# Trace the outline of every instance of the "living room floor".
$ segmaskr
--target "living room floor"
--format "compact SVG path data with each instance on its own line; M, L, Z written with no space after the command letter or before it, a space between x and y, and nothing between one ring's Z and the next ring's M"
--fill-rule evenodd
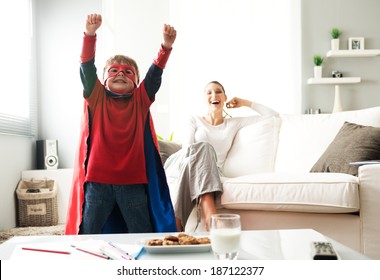
M46 235L63 235L64 233L64 224L58 224L60 225L52 226L30 227L19 227L0 232L0 244L1 244L14 236L34 236L41 235L39 236Z

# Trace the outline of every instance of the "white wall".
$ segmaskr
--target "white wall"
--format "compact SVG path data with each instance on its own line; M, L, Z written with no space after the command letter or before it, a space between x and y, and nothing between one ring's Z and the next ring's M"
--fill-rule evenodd
M79 127L83 105L82 87L79 74L79 59L86 18L88 13L101 13L102 0L38 0L36 13L37 23L38 71L39 115L39 139L58 139L60 167L65 168L73 166L75 152L79 137ZM97 46L101 52L101 43Z
M21 137L9 135L0 135L0 230L5 230L15 226L16 224L16 200L15 191L21 175L21 170L29 169L31 168L34 157L33 151L34 143L33 139L26 137Z
M170 78L171 88L170 92L171 100L169 107L171 115L171 125L174 133L181 131L191 114L203 115L207 113L207 105L204 101L204 90L206 83L216 79L224 85L228 99L236 96L267 105L281 112L294 113L298 112L300 96L300 88L296 69L299 62L299 23L297 14L299 1L286 1L282 0L260 1L245 0L227 1L210 0L178 1L171 1L172 12L171 19L179 30L179 37L173 56L172 66L175 70ZM233 110L226 110L233 116L252 114L250 109ZM284 65L289 65L285 71L278 71L272 66L279 61ZM277 51L280 45L282 52ZM278 93L287 88L286 92ZM289 37L295 38L289 41Z

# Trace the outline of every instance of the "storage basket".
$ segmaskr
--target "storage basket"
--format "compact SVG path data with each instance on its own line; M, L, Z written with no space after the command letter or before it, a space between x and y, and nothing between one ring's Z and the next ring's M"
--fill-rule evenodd
M58 224L57 186L56 181L47 179L37 180L33 179L29 181L21 180L18 185L16 191L18 202L18 224L20 227L33 226L52 226Z

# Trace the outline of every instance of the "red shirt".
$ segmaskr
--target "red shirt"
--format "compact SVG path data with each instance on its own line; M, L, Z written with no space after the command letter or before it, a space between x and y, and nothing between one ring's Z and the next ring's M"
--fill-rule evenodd
M108 184L143 184L147 183L144 148L144 127L148 116L149 108L153 101L148 96L145 90L143 82L133 92L131 98L113 98L107 95L103 85L97 80L93 91L90 96L86 99L90 112L90 139L89 152L87 166L86 181L90 181Z

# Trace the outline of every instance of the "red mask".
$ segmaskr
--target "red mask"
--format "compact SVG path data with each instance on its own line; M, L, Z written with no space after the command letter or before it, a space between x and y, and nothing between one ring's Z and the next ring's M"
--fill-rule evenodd
M123 73L128 79L132 80L136 87L137 85L137 75L136 75L134 67L124 64L111 64L107 69L104 75L104 83L106 83L106 80L111 77L117 76L120 72L124 72Z

